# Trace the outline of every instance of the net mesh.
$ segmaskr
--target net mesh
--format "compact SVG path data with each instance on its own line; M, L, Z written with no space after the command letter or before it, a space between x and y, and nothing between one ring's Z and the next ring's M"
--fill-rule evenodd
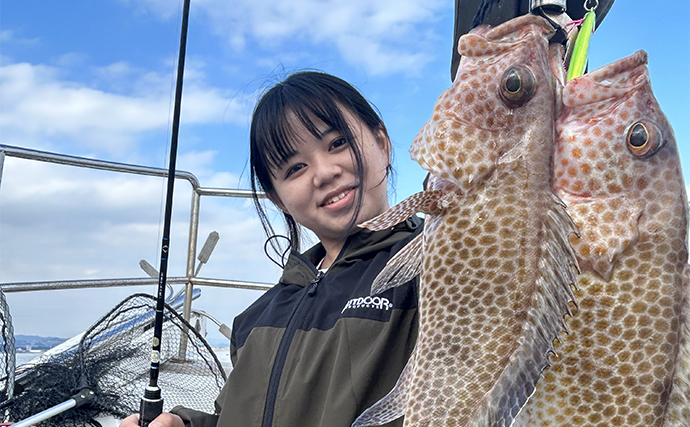
M15 374L15 360L16 352L13 326L9 308L5 298L4 292L0 288L0 376L0 402L13 397Z
M18 376L15 397L0 405L5 411L5 420L19 421L67 400L81 388L88 387L96 393L96 402L63 413L41 423L41 426L92 426L94 417L106 415L122 418L139 411L140 400L149 381L155 298L145 294L135 294L124 300L86 331L78 346L44 360ZM225 381L225 373L215 354L201 335L173 309L165 304L158 384L162 391L166 411L177 405L205 412L214 412L213 403Z

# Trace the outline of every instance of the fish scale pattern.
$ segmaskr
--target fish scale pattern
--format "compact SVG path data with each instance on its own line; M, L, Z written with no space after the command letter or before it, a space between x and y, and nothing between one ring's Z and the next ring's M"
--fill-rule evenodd
M690 426L690 313L687 246L688 206L675 139L669 124L652 94L646 66L647 55L640 51L629 57L571 81L564 87L564 109L557 121L557 148L555 158L555 189L581 232L581 238L571 237L582 269L577 294L578 305L568 323L570 333L561 337L562 343L556 346L557 354L516 422L516 426L627 426Z

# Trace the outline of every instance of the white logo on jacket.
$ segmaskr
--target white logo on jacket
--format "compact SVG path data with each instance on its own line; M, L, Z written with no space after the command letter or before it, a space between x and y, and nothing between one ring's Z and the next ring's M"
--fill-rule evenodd
M348 301L344 308L342 309L341 314L349 309L364 308L372 308L380 310L388 310L393 307L393 304L386 298L375 296L376 297L369 296L352 299Z

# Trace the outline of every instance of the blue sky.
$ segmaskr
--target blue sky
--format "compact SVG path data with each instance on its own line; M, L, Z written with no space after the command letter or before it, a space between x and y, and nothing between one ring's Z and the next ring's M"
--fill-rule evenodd
M179 148L178 168L193 172L206 187L247 188L248 124L257 93L294 70L317 69L338 75L358 87L380 110L394 144L397 182L392 203L419 190L425 172L407 156L408 145L429 116L436 98L450 83L450 58L453 30L453 2L436 0L292 0L287 3L263 0L192 0ZM178 50L181 3L167 0L75 0L67 2L28 0L0 2L0 143L115 161L166 168L172 99L173 75ZM143 277L137 262L144 258L156 266L164 182L151 178L125 177L7 159L0 189L0 282L107 277ZM685 171L690 168L690 7L687 0L672 0L654 3L632 0L617 0L591 41L590 70L645 49L649 54L649 67L655 96L674 127ZM221 232L219 246L200 276L274 282L280 273L263 257L263 235L250 205L243 201L203 200L201 241L212 229ZM17 332L68 337L82 330L128 293L153 289L137 288L8 295ZM198 306L227 323L259 294L253 291L232 291L204 288ZM187 184L177 184L171 275L183 275L189 193Z

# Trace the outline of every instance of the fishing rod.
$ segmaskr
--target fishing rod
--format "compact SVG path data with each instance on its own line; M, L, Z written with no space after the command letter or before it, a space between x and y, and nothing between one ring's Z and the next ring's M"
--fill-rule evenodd
M149 383L144 392L144 396L141 401L139 423L140 427L146 427L163 411L163 400L158 382L164 306L168 263L170 232L178 139L183 81L190 2L190 0L184 0L175 94L169 165L167 179L167 189L161 252L153 337Z

